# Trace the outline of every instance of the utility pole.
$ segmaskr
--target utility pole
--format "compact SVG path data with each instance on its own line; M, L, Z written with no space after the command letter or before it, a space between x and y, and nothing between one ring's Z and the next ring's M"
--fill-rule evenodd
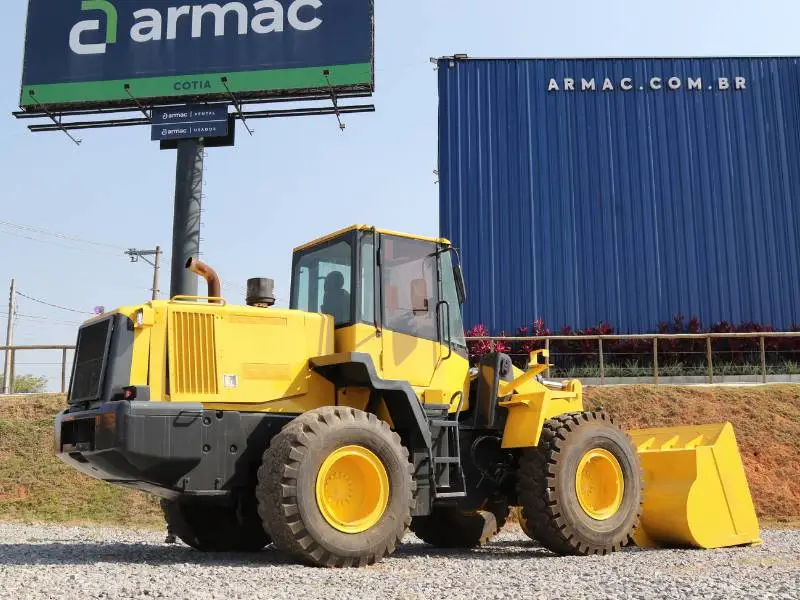
M6 346L10 347L13 343L14 316L16 311L16 286L15 279L12 279L10 288L8 312L7 325ZM11 358L12 351L8 348L5 352L3 379L3 393L7 395L11 392Z
M160 260L162 252L160 246L156 246L155 250L149 250L129 249L124 253L129 256L132 262L138 262L139 259L143 260L153 267L154 271L153 275L152 300L157 300L159 295ZM152 256L154 258L153 262L148 258Z

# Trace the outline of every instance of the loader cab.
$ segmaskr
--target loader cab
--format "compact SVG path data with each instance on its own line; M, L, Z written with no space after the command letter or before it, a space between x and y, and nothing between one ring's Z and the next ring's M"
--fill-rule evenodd
M418 388L426 388L431 401L440 389L439 403L446 403L452 391L463 389L468 370L467 349L461 312L461 302L464 298L463 285L452 247L446 240L411 236L357 225L295 249L293 262L291 309L330 314L334 319L336 353L358 352L369 353L381 376L386 379L403 380Z

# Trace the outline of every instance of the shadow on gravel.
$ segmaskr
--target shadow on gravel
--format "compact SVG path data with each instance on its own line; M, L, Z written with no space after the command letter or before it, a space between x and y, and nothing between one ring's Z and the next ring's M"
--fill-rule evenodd
M276 565L281 566L292 565L294 561L270 547L259 553L238 554L228 553L202 553L183 546L179 546L113 543L108 544L85 542L63 544L59 543L24 544L0 544L0 566L7 565L83 565L101 563L110 563L164 565L187 564L251 567Z
M9 565L88 565L100 563L163 565L187 564L244 567L290 566L298 564L271 546L258 553L241 554L225 553L202 553L183 546L140 544L78 542L71 543L40 543L0 544L0 566ZM420 557L429 558L445 558L451 561L489 561L540 558L552 558L556 555L532 543L500 541L472 550L444 549L417 543L400 545L392 556L399 559Z

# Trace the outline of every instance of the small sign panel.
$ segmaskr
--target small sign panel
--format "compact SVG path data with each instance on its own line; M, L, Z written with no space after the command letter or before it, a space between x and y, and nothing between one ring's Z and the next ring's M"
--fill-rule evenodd
M200 138L224 137L228 135L228 104L217 104L215 105L191 105L182 107L160 108L153 109L152 116L152 123L151 140L155 141Z

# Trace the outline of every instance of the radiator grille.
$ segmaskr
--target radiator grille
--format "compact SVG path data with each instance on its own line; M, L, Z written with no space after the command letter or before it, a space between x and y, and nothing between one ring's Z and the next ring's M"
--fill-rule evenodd
M170 333L172 340L170 362L172 366L170 376L171 395L214 395L218 394L214 320L214 315L190 312L172 311L172 329Z
M111 320L107 319L81 328L78 337L75 360L74 374L70 392L70 403L76 403L96 400L100 398L108 342L111 331Z

